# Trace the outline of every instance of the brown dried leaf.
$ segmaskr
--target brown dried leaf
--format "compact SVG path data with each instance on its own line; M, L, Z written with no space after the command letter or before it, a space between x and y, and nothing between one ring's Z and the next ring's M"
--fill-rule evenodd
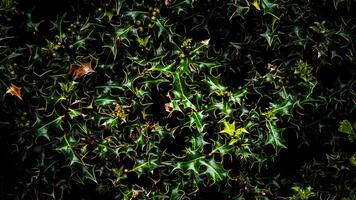
M73 78L76 79L88 74L95 72L94 68L93 70L91 66L91 61L89 62L84 63L80 66L79 66L72 64L70 66L70 73L72 73Z
M272 64L268 63L267 68L267 69L271 71L275 71L276 70L276 66Z
M172 0L164 0L165 7L166 6L170 6L172 2L170 1Z
M209 39L204 40L200 42L200 43L204 45L208 45L210 41L210 37Z
M166 113L167 112L171 112L173 110L173 106L172 103L165 103L164 105Z
M18 87L13 84L11 84L11 86L7 89L6 94L9 93L12 95L17 97L21 100L23 100L22 97L21 87Z

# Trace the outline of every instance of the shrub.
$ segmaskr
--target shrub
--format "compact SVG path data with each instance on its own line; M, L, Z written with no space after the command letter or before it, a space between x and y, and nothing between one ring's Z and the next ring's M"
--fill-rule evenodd
M0 5L0 64L1 122L7 170L3 171L2 198L29 199L169 199L205 198L228 199L329 199L354 198L356 152L354 148L356 123L353 118L355 109L355 19L351 14L356 5L352 0L319 1L269 0L239 1L186 0L144 1L103 0L93 1L37 1L3 0Z

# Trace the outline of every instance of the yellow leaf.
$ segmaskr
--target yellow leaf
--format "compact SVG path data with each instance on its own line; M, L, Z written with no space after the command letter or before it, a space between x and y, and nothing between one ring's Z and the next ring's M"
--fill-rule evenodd
M226 133L230 135L232 137L234 136L235 130L235 122L231 123L225 121L224 124L224 129L220 132L222 133Z
M260 0L254 0L252 4L257 10L261 10L260 5Z
M244 128L238 128L235 133L235 137L239 137L242 133L248 133L248 131Z

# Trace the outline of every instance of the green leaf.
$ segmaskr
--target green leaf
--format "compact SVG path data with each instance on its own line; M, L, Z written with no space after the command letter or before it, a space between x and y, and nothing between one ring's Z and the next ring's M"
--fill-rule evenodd
M163 65L159 63L154 63L150 69L148 70L156 71L160 71L164 73L165 75L169 75L173 73L173 69L175 65L175 62L172 63L168 65Z
M73 136L69 136L68 139L66 135L63 136L62 144L57 150L61 151L67 158L70 162L70 165L73 165L75 163L80 163L80 161L76 155L76 154L73 149L73 146L77 145L77 141L75 140Z
M192 102L188 99L186 95L187 95L188 91L186 89L185 84L182 80L181 77L182 77L180 73L178 72L174 72L173 75L173 80L174 90L172 90L172 92L174 95L175 99L179 99L182 104L184 107L185 108L190 108L194 110L196 110L196 108Z
M348 137L351 142L354 142L352 141L356 140L356 134L351 124L348 120L344 120L340 122L339 125L338 131L344 133L348 134Z
M175 87L175 91L174 89L173 92L176 98L181 99L185 98L186 100L185 91L185 86L181 79L181 74L178 72L174 72L173 75L173 83Z
M245 128L241 127L243 128L239 128L235 131L235 135L233 136L237 137L239 137L243 134L241 133L248 133L248 132Z
M146 47L148 43L151 36L151 35L146 36L144 39L143 39L137 35L136 38L137 36L137 42L138 42L140 46Z
M312 67L307 63L302 60L299 60L297 63L297 67L294 71L294 74L298 74L304 81L312 84L314 80L314 78L312 74Z
M193 112L190 117L190 125L193 126L194 124L199 132L203 132L204 127L205 125L203 121L204 115L202 113L204 112L202 111L198 112Z
M233 138L232 138L229 143L228 145L232 145L236 143L238 140L239 139Z
M64 115L60 116L37 129L34 133L37 137L37 138L40 137L44 137L48 139L49 141L50 139L48 134L50 132L48 131L49 127L53 125L53 124L57 124L55 125L60 126L60 122L61 124L63 117L64 119ZM36 124L40 124L42 120L41 121L38 117L37 120L35 124L36 126Z
M353 128L351 124L348 120L344 120L340 122L339 125L338 131L342 132L343 133L350 134L354 134L354 132Z
M262 0L262 5L264 14L269 14L273 16L274 17L279 20L280 18L275 15L274 12L276 9L278 5L270 2L269 0Z
M108 119L101 125L103 125L109 128L110 129L114 128L112 127L117 127L119 122L118 117L112 117Z
M75 109L75 110L70 108L68 109L69 113L68 113L71 119L72 119L80 115L81 112L77 110L81 110L79 109Z
M122 167L118 169L119 168L114 168L110 169L114 175L116 177L114 178L116 179L112 180L115 184L120 182L120 180L125 179L127 178L127 174L125 172L124 174L123 165Z
M206 80L204 82L209 86L211 93L215 93L219 95L223 95L225 93L226 87L222 86L218 81L217 79L213 80L210 78L206 78Z
M85 166L83 168L83 177L93 181L93 182L98 183L95 175L95 171L94 167L95 169L94 165L93 167L89 167Z
M347 0L333 0L333 4L336 11L338 9L338 5L343 2Z
M135 171L138 175L139 177L146 172L149 172L161 166L159 163L159 159L157 158L149 158L145 159L138 159L137 158L136 163L134 168L129 170L130 171Z
M116 38L114 39L118 39L122 41L126 41L129 46L130 44L129 34L133 29L135 27L131 26L122 28L122 26L116 26L119 28L115 30L116 34Z
M290 110L293 104L290 99L284 99L283 101L276 103L271 103L271 109L270 111L276 116L290 115Z
M277 152L281 149L286 147L282 142L281 134L283 130L283 129L277 127L277 125L276 120L270 121L267 120L266 123L266 125L269 131L268 133L267 140L266 144L271 144L277 151Z
M35 131L35 135L38 137L36 138L40 137L44 137L49 140L50 140L48 133L48 127L44 126L40 128Z
M188 171L192 172L197 175L203 174L207 175L208 178L214 182L223 180L227 178L228 176L228 171L223 168L221 164L221 163L216 162L213 158L207 159L205 159L205 156L201 156L199 153L189 150L187 150L187 154L184 161L176 160L174 162L174 170L178 170L179 169L185 171L183 172L188 172Z
M179 192L180 192L181 188L180 189L180 185L179 183L175 185L174 185L172 189L171 190L170 199L172 200L176 200L180 199L181 195Z
M355 167L356 167L356 154L353 154L349 159L351 165Z
M226 117L230 116L233 111L233 109L231 108L229 103L225 102L215 102L215 101L214 99L212 104L215 111L215 107L216 108L220 110L220 113L223 113L225 116Z
M273 32L270 27L267 26L267 28L265 32L266 33L260 34L260 35L266 39L268 43L269 46L271 47L275 36L274 36Z
M264 12L269 13L273 13L273 12L278 5L274 3L272 3L268 0L262 0L262 5Z
M87 134L88 134L88 129L86 123L87 122L83 120L79 122L78 121L77 125L81 131L82 131Z
M201 149L205 144L208 144L208 142L204 141L204 134L198 132L194 132L192 138L191 136L190 142L192 145L192 149L195 150Z
M118 100L110 97L100 97L95 99L96 104L102 106L106 105L110 105L114 103L114 102L118 102L116 101Z
M243 89L236 91L233 92L230 98L230 101L238 103L240 106L243 100L246 96L248 92L246 88L243 88Z
M294 190L295 195L293 195L291 199L295 199L295 200L299 199L302 200L306 200L316 195L314 194L316 193L312 192L312 188L310 186L306 188L302 188L298 186L294 186L293 188L292 186L293 192Z
M213 159L206 160L204 159L200 159L199 162L201 166L206 166L206 169L204 173L205 174L212 180L214 181L214 182L223 180L228 177L228 172L224 169L220 163L218 163Z

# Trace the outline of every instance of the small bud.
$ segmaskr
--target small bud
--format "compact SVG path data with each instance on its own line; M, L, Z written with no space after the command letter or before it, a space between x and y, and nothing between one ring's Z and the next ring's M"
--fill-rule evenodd
M155 12L160 13L160 9L156 7L155 9L154 7L154 10Z

